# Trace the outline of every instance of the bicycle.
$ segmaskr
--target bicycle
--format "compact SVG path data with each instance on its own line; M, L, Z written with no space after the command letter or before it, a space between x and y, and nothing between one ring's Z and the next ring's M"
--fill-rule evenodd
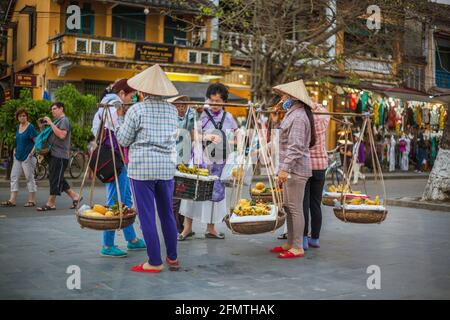
M327 151L329 164L325 172L325 174L326 180L331 173L331 184L336 186L340 184L340 183L344 181L344 172L341 167L342 165L340 154L339 150L340 146L338 146L334 149L329 151Z
M37 161L34 174L35 174L35 180L37 180L39 181L44 179L48 177L48 163L46 157L41 155L36 155Z
M72 148L71 151L71 156L70 156L68 165L69 171L70 176L74 179L76 179L80 177L84 171L86 161L86 157L85 153L76 148Z

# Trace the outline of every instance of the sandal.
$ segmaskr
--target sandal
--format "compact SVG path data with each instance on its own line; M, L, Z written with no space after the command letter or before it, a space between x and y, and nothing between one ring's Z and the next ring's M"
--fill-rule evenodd
M178 259L174 260L170 260L167 256L166 258L166 262L168 266L170 271L179 271L180 268L180 264Z
M225 235L223 233L213 234L209 232L205 233L205 238L218 239L224 239L225 237Z
M17 205L13 203L9 200L6 201L2 202L0 205L3 207L14 207Z
M47 205L43 205L45 206L39 207L38 206L37 211L47 211L56 210L56 207L51 207Z
M83 197L81 197L77 200L73 200L73 204L70 208L70 209L74 209L78 206L79 202L83 200Z
M33 207L37 204L35 202L29 201L25 203L24 207Z
M177 238L178 241L183 241L190 237L194 236L195 234L196 233L191 231L188 235L184 236L183 237L182 233L179 234Z
M287 238L287 233L285 233L281 234L281 235L277 237L277 239L282 240L286 240Z
M304 253L296 254L288 250L288 251L283 252L278 255L278 258L283 259L297 258L301 258L304 257Z
M142 265L133 266L131 269L131 271L137 272L150 273L158 273L162 272L162 269L144 269L143 266L145 264L140 264Z

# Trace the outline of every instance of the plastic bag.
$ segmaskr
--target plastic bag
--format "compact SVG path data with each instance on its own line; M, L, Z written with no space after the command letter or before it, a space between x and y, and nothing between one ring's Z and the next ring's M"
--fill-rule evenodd
M220 178L221 182L228 187L232 187L235 182L243 175L243 185L250 186L252 181L253 175L253 167L252 162L248 160L244 163L246 161L244 157L236 152L232 152L228 157Z

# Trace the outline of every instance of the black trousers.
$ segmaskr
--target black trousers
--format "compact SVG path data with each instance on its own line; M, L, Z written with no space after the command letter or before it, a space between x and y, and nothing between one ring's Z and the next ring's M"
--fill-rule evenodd
M68 163L68 159L59 158L50 156L49 161L49 175L50 191L50 195L55 196L59 196L62 192L71 189L64 177L64 173L67 167Z
M323 188L325 180L325 170L312 170L312 177L309 178L305 187L304 199L303 203L303 207L305 222L304 236L307 236L309 231L309 216L311 216L311 238L315 239L319 239L322 223L322 216L321 205Z

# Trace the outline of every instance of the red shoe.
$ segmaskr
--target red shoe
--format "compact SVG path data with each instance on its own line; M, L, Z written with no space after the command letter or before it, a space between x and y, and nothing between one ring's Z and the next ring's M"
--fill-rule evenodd
M170 260L167 256L166 258L166 262L168 266L170 271L178 271L180 268L180 264L178 259L174 260Z
M283 259L297 258L301 258L304 257L304 253L299 254L295 254L290 251L286 251L284 252L279 254L278 257L278 258Z
M277 246L279 247L275 247L270 250L270 252L275 253L282 253L288 251L282 248L284 247L280 246Z
M153 269L145 269L143 268L143 264L135 266L134 265L131 269L131 271L137 272L152 273L159 273L163 270Z

